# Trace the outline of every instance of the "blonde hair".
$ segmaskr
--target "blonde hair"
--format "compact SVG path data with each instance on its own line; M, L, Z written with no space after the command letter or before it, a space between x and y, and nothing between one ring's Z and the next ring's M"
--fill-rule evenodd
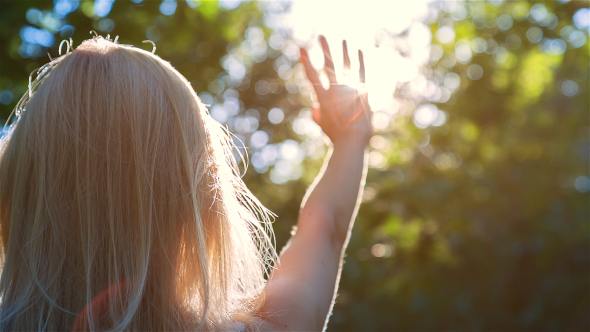
M0 231L1 237L0 330L70 330L81 311L85 321L84 330L232 330L236 322L245 324L248 329L256 329L256 315L262 304L265 275L276 257L268 224L269 213L243 184L231 148L231 136L209 114L186 79L169 64L151 53L97 37L86 41L70 53L56 59L40 70L40 78L34 82L15 111L20 114L2 143L0 153ZM106 298L106 316L87 303L109 287L115 292ZM122 281L126 287L111 288Z

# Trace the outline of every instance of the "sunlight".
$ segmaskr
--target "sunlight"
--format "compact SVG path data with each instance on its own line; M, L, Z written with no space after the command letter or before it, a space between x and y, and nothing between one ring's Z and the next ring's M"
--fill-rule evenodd
M337 76L339 83L352 87L357 90L363 93L366 89L366 84L360 82L358 75L354 73L353 74L351 70L345 70L341 75Z
M307 47L312 65L316 68L322 68L324 63L323 54L316 39L319 34L326 36L330 47L339 82L355 87L361 87L357 74L359 69L357 50L361 48L364 54L366 71L366 83L364 87L368 92L372 111L382 110L393 115L397 109L393 109L393 96L397 83L411 81L418 73L418 69L429 57L431 35L426 26L419 22L419 18L427 14L427 1L354 1L337 3L326 1L316 2L294 1L291 12L284 23L292 29L294 37L301 46ZM409 46L412 52L408 57L404 57L392 47L395 42L390 36L400 33L409 28ZM347 39L351 61L351 71L345 74L343 70L342 39Z

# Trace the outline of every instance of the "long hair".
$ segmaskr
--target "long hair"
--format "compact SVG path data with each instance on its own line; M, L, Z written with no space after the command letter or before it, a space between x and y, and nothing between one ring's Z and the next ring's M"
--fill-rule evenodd
M0 233L1 237L0 330L71 330L75 321L80 328L92 330L230 330L237 323L256 330L255 318L262 303L265 275L276 257L268 224L269 213L243 184L232 151L230 134L211 117L186 79L168 63L149 52L98 37L84 42L73 51L54 60L40 70L40 78L33 82L16 109L17 118L0 145ZM98 307L88 305L106 291Z

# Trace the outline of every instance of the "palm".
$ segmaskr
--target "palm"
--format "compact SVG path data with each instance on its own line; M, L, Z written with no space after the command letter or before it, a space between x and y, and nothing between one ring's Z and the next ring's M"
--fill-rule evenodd
M330 86L327 90L322 86L319 80L318 74L309 62L309 58L305 49L301 49L301 60L305 68L307 76L312 83L317 94L319 105L319 109L314 109L313 117L333 143L338 140L352 138L366 144L373 133L370 121L370 111L366 93L362 93L353 87L346 85L338 84L331 55L325 38L320 37L320 41L324 52L325 60L325 68L330 82ZM350 70L350 61L345 41L343 42L344 58L344 69L346 73ZM362 53L359 49L360 73L360 82L364 83L365 72Z

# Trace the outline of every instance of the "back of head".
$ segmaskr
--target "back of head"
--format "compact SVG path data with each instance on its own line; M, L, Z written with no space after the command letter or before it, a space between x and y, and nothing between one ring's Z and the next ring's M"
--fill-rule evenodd
M0 281L0 330L68 330L83 311L84 328L107 330L153 330L226 329L235 319L245 323L260 304L266 260L274 257L271 244L259 219L266 221L266 211L245 187L239 176L229 147L230 137L209 115L184 77L167 63L151 53L95 37L83 43L72 52L55 60L44 70L37 90L24 97L24 109L3 142L0 157L0 225L2 257L2 275ZM100 303L105 311L86 304L107 288L112 293ZM125 287L112 288L121 282Z

